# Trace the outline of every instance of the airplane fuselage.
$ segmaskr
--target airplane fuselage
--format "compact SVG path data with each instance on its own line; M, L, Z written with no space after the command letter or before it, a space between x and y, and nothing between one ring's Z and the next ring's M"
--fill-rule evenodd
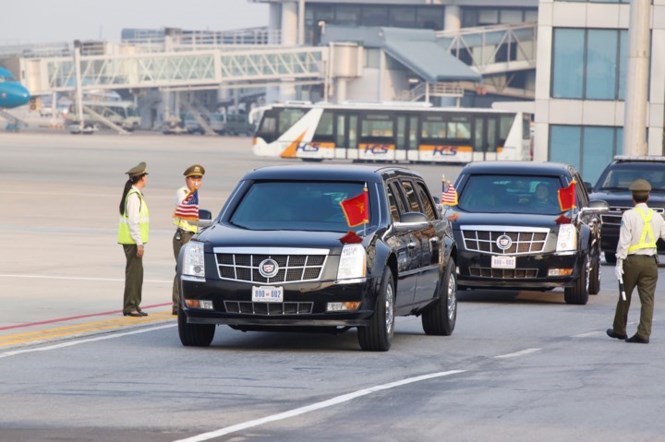
M11 73L11 72L4 68L0 67L0 109L9 109L21 106L27 104L31 97L27 88L17 81Z

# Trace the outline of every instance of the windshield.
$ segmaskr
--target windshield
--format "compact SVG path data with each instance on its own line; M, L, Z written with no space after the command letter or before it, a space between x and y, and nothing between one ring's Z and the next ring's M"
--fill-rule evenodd
M557 215L561 212L558 201L557 191L561 186L559 177L553 176L536 176L484 175L470 175L460 194L458 208L468 212L543 214Z
M651 163L636 163L630 164L626 163L614 166L609 170L607 174L601 177L596 185L596 191L628 191L630 184L635 180L639 178L646 179L651 185L653 191L665 191L665 168L662 163L655 162Z
M299 230L345 232L350 229L340 205L341 201L363 193L364 183L356 182L307 182L263 181L254 183L249 190L245 193L230 219L231 223L240 227L255 230Z

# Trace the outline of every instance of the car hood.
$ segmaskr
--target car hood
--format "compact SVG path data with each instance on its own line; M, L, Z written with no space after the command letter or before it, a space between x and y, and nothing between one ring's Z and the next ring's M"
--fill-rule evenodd
M277 247L304 248L341 249L343 243L339 240L346 234L340 232L271 230L267 231L248 230L222 224L215 224L200 233L198 239L206 244L206 248L211 247Z
M629 191L597 191L599 192L594 192L589 195L590 200L604 200L611 206L632 207L632 193ZM648 199L647 205L655 207L665 207L665 193L661 192L651 192Z
M459 218L453 222L453 226L454 230L459 230L461 226L470 225L512 226L517 227L534 227L553 228L559 224L555 221L560 215L525 214L503 213L476 213L457 211Z

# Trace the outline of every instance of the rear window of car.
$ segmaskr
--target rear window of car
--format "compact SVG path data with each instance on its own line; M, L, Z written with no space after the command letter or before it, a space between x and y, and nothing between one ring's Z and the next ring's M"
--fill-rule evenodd
M470 175L460 192L458 207L468 212L543 214L550 214L554 215L560 213L557 192L562 185L558 176Z
M253 230L300 230L346 232L349 228L340 203L345 200L363 194L365 184L361 182L317 181L309 182L297 181L260 181L253 184L242 197L229 220L232 225Z

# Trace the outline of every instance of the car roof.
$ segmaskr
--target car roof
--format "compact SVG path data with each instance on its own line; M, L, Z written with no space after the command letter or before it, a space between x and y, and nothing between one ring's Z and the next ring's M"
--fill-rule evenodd
M467 173L478 174L504 174L508 173L512 174L535 175L569 175L574 169L572 166L567 164L554 162L537 162L515 161L483 161L479 162L473 162L468 164L462 169L461 174Z
M339 180L357 181L359 180L372 181L380 181L382 176L389 175L401 175L421 177L419 173L405 167L393 166L349 165L348 164L340 165L289 165L269 166L255 169L247 173L244 177L245 180Z

